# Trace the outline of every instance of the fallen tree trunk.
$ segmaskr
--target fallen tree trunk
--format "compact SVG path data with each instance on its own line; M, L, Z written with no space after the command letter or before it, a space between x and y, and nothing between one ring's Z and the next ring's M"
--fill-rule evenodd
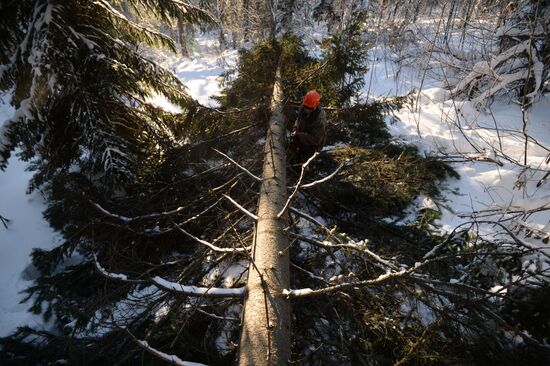
M241 332L239 366L287 365L290 358L290 304L283 294L283 290L289 288L289 262L288 237L284 230L286 214L278 219L277 214L283 209L287 199L285 138L285 129L282 111L282 90L280 80L280 72L278 68L271 101L272 114L269 123L267 137L264 147L264 160L262 181L257 215L258 217L250 264L248 272L247 293L244 304L243 325Z

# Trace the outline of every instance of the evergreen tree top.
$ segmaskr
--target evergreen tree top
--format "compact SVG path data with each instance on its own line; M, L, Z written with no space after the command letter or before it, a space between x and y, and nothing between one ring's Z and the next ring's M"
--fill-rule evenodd
M141 25L126 16L118 8L122 1L109 2L104 0L90 1L25 0L1 2L0 11L3 15L0 30L3 46L0 52L0 89L13 90L12 103L16 108L14 116L3 125L0 131L0 168L4 169L11 151L21 145L23 159L37 158L34 167L38 172L33 183L40 184L55 171L66 170L75 163L90 174L125 180L137 181L146 155L156 149L162 155L162 145L174 136L167 125L166 114L150 105L147 98L156 93L162 94L185 111L196 104L187 94L183 85L175 75L142 56L138 50L141 44L175 50L174 41L165 35ZM164 21L177 18L189 23L212 22L211 17L199 8L178 0L136 0L127 2L136 12L138 17L147 12Z

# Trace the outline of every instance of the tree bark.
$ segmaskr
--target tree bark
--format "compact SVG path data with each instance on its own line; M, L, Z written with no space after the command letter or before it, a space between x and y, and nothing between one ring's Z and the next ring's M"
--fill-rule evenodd
M282 90L280 80L280 72L278 68L271 101L272 114L270 119L266 142L264 146L264 160L262 181L257 215L258 219L252 251L252 260L248 272L247 294L244 305L243 324L240 345L239 366L287 365L290 358L290 302L283 296L282 291L289 288L289 265L288 236L284 230L285 224L284 216L278 220L277 214L282 210L287 200L285 134L285 129L282 111Z

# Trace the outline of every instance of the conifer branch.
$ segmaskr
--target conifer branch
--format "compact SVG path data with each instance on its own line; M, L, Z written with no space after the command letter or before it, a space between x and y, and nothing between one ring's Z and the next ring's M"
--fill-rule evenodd
M140 220L152 219L160 217L169 216L180 212L184 210L184 207L179 207L173 210L159 213L155 213L133 217L129 217L113 213L104 208L100 205L90 200L89 202L94 206L100 211L109 217L117 219L126 223L130 223L135 221ZM221 199L218 199L217 201L199 213L189 218L180 224L178 225L183 225L188 223L196 219L214 207L219 203Z
M298 215L311 222L323 229L324 230L326 234L331 235L333 234L333 230L330 229L316 219L309 215L293 207L290 207L290 210Z
M152 283L159 288L169 292L191 296L215 298L242 297L245 295L246 287L232 288L197 287L197 286L182 285L178 283L168 281L156 275L152 280Z
M103 276L109 279L134 284L145 284L149 283L157 287L162 290L182 295L199 297L220 298L243 297L245 293L245 287L235 288L225 288L203 287L188 285L184 285L166 280L159 275L147 280L140 280L130 279L124 274L115 273L109 272L100 265L95 254L94 255L94 260L96 268L100 273Z
M1 215L0 216L0 221L3 225L6 228L4 229L8 229L8 224L10 221L10 220L6 218Z
M369 241L362 241L358 243L352 242L341 244L335 244L325 241L321 241L308 237L295 233L290 233L290 235L300 240L321 248L328 249L342 249L351 250L368 255L378 263L382 264L386 268L390 268L394 270L400 269L394 264L380 257L380 256L366 248L367 242Z
M374 279L354 282L348 282L315 290L310 288L290 290L284 290L283 295L290 299L297 297L307 297L327 294L349 289L352 288L357 288L366 287L379 284L394 279L406 276L415 271L420 265L420 263L411 268L400 270L401 271L383 274Z

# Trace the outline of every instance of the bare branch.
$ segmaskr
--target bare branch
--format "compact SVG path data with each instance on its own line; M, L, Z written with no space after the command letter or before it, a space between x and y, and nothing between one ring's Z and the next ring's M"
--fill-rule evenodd
M259 217L247 210L229 196L224 194L223 196L229 200L232 203L241 211L252 219L257 221L259 218Z
M206 246L210 249L216 252L229 253L243 252L249 250L250 248L251 247L239 248L224 248L216 246L206 241L195 236L183 229L180 225L176 225L177 229L184 234L190 238Z
M290 206L290 210L298 215L322 228L328 235L332 235L333 234L333 230L331 230L328 228L323 224L311 216L295 208L291 207Z
M244 172L249 176L255 180L261 182L261 178L255 175L245 168L239 164L229 156L214 148L213 149L214 151L220 154L231 162Z
M340 170L344 167L349 165L349 163L353 160L348 160L348 161L341 163L334 172L327 176L323 178L316 181L312 182L302 185L301 189L302 188L305 189L310 188L317 185L325 182L331 179L338 174Z
M293 263L291 263L291 266L306 274L311 278L318 280L326 284L329 284L329 282L324 278L317 275L316 275L310 271L307 270Z
M303 165L302 163L301 172L298 181L293 192L289 197L286 202L282 210L277 214L277 218L281 218L281 216L285 213L291 202L293 200L297 193L304 176L305 170L308 165L319 155L319 152L315 152Z

